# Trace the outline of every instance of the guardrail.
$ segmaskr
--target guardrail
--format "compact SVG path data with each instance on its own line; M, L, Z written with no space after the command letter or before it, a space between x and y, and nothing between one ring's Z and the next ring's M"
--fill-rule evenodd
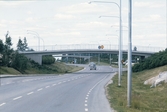
M39 46L41 47L37 46L29 46L29 48L34 50L37 51L46 51L61 50L72 50L87 49L99 49L98 47L100 46L97 44L70 44L68 45L51 45ZM134 46L133 45L132 50L135 50L134 47L136 47L136 52L137 51L152 52L157 52L165 50L166 49L161 47L157 47L141 46ZM118 45L113 45L106 44L102 45L105 47L102 49L110 50L108 49L114 50L118 50L119 45L118 47ZM128 46L122 46L122 50L126 50L124 51L128 50Z

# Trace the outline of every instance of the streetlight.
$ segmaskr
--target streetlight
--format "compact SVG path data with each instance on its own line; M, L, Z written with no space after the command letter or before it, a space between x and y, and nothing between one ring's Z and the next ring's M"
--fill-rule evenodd
M127 106L130 107L131 105L131 95L132 81L131 79L132 75L132 63L131 65L132 59L132 48L131 50L132 46L132 0L129 0L129 30L127 31L129 31L128 46L128 72L127 87L127 104L128 102Z
M104 3L111 3L116 5L119 9L119 14L120 28L120 32L119 45L119 60L118 63L119 69L118 73L119 71L118 80L118 86L122 86L121 85L120 81L121 82L122 68L122 62L121 64L122 58L122 46L121 48L122 40L122 26L121 28L122 24L122 18L121 14L122 16L121 11L121 3L122 5L121 1L122 0L120 0L120 4L119 6L116 2L112 2L100 1L90 1L89 4L93 3L91 2Z
M43 50L45 50L45 47L43 38L41 38L37 32L31 30L27 30L27 34L31 34L36 36L38 39L38 49L40 52L40 38L43 42Z

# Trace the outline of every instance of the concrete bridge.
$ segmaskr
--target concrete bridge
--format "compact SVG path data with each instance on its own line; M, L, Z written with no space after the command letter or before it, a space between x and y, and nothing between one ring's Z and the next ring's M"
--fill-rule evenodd
M119 54L118 50L118 46L114 45L115 46L107 45L102 45L105 47L102 49L98 49L98 46L100 45L94 44L77 44L73 45L61 45L47 46L37 47L39 46L29 47L35 51L28 51L20 52L18 53L23 54L27 57L39 63L40 64L42 64L42 56L45 55L52 55L69 54L75 54L92 53L100 53L115 54ZM135 49L132 48L132 55L138 56L142 56L147 57L153 54L162 50L163 50L163 48L153 47L135 46L133 46L137 48ZM123 54L127 54L127 46L123 46Z

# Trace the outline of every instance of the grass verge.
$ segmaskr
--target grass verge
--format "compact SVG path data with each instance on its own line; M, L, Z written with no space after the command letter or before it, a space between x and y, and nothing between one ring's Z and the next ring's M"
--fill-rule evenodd
M12 74L16 75L17 74L22 74L20 72L12 68L8 67L0 67L0 74Z
M150 85L143 85L144 81L152 77L157 75L160 72L166 71L167 70L167 66L163 66L163 67L156 68L151 70L146 70L141 72L135 73L132 74L132 95L131 106L129 109L127 106L127 72L124 72L122 77L121 78L121 87L117 87L118 77L116 74L113 78L113 84L109 84L107 87L108 98L110 103L111 107L118 112L167 112L167 84L160 84L162 85L155 87L157 88L150 88Z
M25 72L27 74L59 74L75 72L80 70L84 68L82 67L74 66L63 64L65 63L59 62L55 62L55 63L51 65L45 65L36 67L38 66L36 66L32 67L32 66L28 68Z
M74 66L68 65L65 64L60 62L57 62L51 65L44 65L40 66L40 65L29 64L29 66L25 71L21 73L18 71L12 68L6 67L0 67L0 74L59 74L70 73L78 71L83 69L83 67Z

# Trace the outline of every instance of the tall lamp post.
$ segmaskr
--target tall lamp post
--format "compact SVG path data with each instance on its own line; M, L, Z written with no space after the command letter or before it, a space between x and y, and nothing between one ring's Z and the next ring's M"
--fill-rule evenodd
M132 59L132 0L129 0L129 30L127 31L129 31L128 46L128 72L127 87L127 106L130 107L131 105L131 95L132 81L131 79L132 75L132 63L131 65Z
M40 38L43 42L43 50L45 50L45 46L43 38L41 38L37 32L31 30L27 30L27 34L31 34L36 36L38 39L38 49L40 52Z
M120 32L119 36L120 34L119 43L119 58L118 63L119 69L118 73L119 71L118 78L118 86L121 86L121 82L122 68L122 62L121 64L122 58L122 46L121 48L122 40L122 20L121 22L122 18L121 14L122 16L121 12L122 14L121 9L122 5L121 0L120 0L120 4L119 6L116 2L112 2L100 1L90 1L89 4L93 2L102 3L111 3L116 5L119 9L119 17L120 25L119 23L120 28Z

